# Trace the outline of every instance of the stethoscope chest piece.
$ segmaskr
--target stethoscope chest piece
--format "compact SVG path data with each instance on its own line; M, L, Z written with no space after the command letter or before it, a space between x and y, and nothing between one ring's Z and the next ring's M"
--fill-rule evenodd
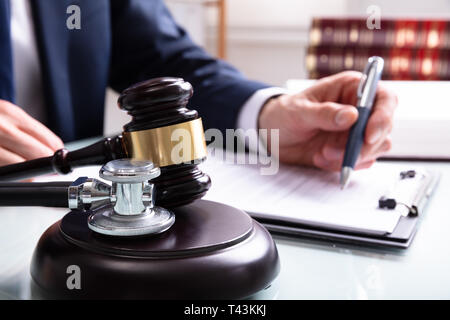
M175 216L171 211L154 205L154 186L149 180L160 176L160 169L154 166L152 162L127 159L120 159L109 162L100 169L100 177L113 183L110 193L110 202L114 205L101 207L95 210L88 218L88 227L94 232L110 236L118 236L123 237L148 235L161 233L169 229L175 223Z

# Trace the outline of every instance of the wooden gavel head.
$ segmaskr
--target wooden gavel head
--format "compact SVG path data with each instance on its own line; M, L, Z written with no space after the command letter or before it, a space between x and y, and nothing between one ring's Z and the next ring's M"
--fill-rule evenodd
M164 77L147 80L136 84L124 90L118 100L118 104L121 109L127 111L132 118L132 121L124 126L124 131L128 132L151 129L185 122L197 119L198 115L197 111L187 109L186 106L193 93L193 89L190 83L180 78L175 78Z
M172 207L183 205L202 197L208 190L211 183L210 178L196 166L206 159L206 147L202 123L196 111L185 108L193 92L192 85L180 78L163 77L148 80L134 85L124 90L118 100L119 107L127 112L133 119L123 127L123 143L126 154L130 158L141 160L149 160L161 168L161 176L154 180L156 191L157 206Z

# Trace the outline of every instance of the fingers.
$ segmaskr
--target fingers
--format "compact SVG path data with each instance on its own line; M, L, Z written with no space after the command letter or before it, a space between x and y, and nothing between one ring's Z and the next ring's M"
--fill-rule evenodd
M64 148L64 145L61 139L45 126L36 120L32 118L27 125L23 124L19 125L19 129L25 133L32 136L39 141L54 151Z
M345 146L338 146L328 142L319 153L318 151L313 157L313 164L319 168L330 171L340 171L341 169L345 150ZM386 152L390 150L392 143L389 136L385 140L376 145L364 145L355 167L356 170L367 168L371 166L375 161L375 160Z
M361 150L361 154L360 157L365 161L370 160L374 160L376 159L388 151L392 148L392 141L389 135L384 140L378 141L378 143L372 145L368 144L364 144Z
M7 123L0 123L0 136L1 146L6 149L27 160L42 157L46 157L52 155L55 151L32 136L20 130L16 127L11 124L6 122Z
M368 161L357 163L356 168L355 166L355 170L359 170L366 169L370 168L376 161L377 160L368 160Z
M365 142L361 150L361 154L354 169L361 169L370 167L375 161L380 156L391 149L392 143L389 135L392 129L393 115L398 102L395 95L380 85L378 89L377 94L372 113L367 126L365 134ZM333 133L334 137L329 139L320 152L314 155L313 159L314 165L320 168L331 171L340 171L344 154L345 146L348 136L343 133Z
M42 124L30 116L20 108L4 100L0 100L0 163L8 164L52 155L58 149L63 148L63 143L58 137Z
M392 127L393 115L398 102L396 95L379 85L376 98L371 117L370 117L366 128L365 137L365 142L369 144L374 144L378 143L386 138L391 131Z
M5 101L3 101L0 108L0 112L8 116L8 122L14 125L22 131L27 134L33 137L40 142L45 145L50 149L55 151L64 147L63 143L59 137L54 134L54 133L41 123L29 115L19 107L15 105Z
M309 100L317 102L331 101L340 102L344 102L352 105L356 104L356 90L361 78L361 73L356 71L345 71L317 80L314 85L298 94L306 96Z
M309 100L318 103L325 101L333 101L342 103L344 105L352 105L356 104L356 89L361 78L361 73L352 71L346 71L322 79L316 82L314 86L298 94L298 96L304 96ZM384 88L382 82L378 86L378 88L373 110L366 129L365 141L370 144L374 144L384 139L389 134L392 129L392 122L394 111L398 103L396 95L385 88Z
M319 154L316 154L313 158L313 162L316 167L320 169L322 169L328 171L340 172L342 167L342 159L338 160L330 160L326 159L323 155ZM370 160L364 161L358 160L358 161L355 166L355 170L365 169L370 167L374 164L376 160Z
M10 151L4 148L0 147L0 155L1 153L0 162L0 166L8 165L11 164L25 161L25 159Z
M304 127L312 129L319 129L329 131L343 131L349 129L356 121L358 117L358 113L356 108L350 105L345 105L332 102L328 102L318 103L310 102L308 103L303 103L298 111L298 114L300 118L300 124Z

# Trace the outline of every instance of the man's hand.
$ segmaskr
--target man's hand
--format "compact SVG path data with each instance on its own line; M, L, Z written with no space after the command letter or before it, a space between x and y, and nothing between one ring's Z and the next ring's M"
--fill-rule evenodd
M0 166L6 165L36 158L50 156L58 149L63 148L63 144L60 138L42 124L30 116L20 108L4 100L0 100Z
M259 118L259 129L279 129L280 139L279 159L286 163L314 166L325 170L340 171L349 130L356 121L358 116L356 105L356 92L361 76L358 72L348 71L321 79L313 86L304 91L294 95L283 95L268 101L261 111ZM356 165L356 169L368 168L375 162L376 158L391 148L391 141L389 137L392 127L392 121L394 110L397 105L397 97L379 84L371 116L367 125L364 144L360 156Z

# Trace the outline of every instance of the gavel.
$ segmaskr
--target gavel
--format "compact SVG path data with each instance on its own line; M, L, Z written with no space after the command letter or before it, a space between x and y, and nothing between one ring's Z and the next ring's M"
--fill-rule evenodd
M0 168L0 180L17 180L51 172L68 173L75 167L90 165L102 165L98 175L105 181L84 177L66 182L0 182L0 206L37 206L64 207L72 210L49 227L42 235L35 248L30 265L32 295L39 298L112 299L225 299L246 298L268 287L279 273L280 266L276 245L267 230L242 210L221 203L200 199L210 187L211 179L197 167L206 158L207 152L202 123L196 111L187 109L186 105L193 92L192 85L178 78L158 78L139 83L124 90L118 101L119 107L131 114L132 120L124 126L122 134L112 138L108 138L76 151L58 150L53 156L7 166Z
M89 146L73 151L65 149L60 149L51 156L0 167L0 181L15 181L51 173L67 174L77 167L92 165L102 165L112 160L126 158L150 161L160 168L162 174L153 181L156 190L155 199L156 205L169 208L184 205L190 203L204 195L210 187L211 183L210 178L198 168L198 164L205 160L207 153L202 122L198 115L197 111L186 108L189 99L193 93L193 89L190 83L180 78L165 77L147 80L134 85L124 90L119 97L118 104L121 109L127 111L132 120L123 127L123 134L106 138ZM174 147L181 142L184 152L179 152L175 160L173 156ZM173 135L178 129L188 134L177 141Z

